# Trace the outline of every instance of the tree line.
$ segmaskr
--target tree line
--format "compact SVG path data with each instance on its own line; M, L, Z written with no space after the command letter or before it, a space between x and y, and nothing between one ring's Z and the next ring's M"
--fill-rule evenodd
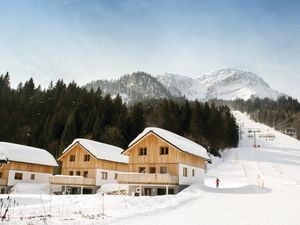
M31 78L23 84L21 82L16 89L11 87L9 74L0 75L0 140L10 142L28 145L46 149L56 158L61 154L62 150L70 144L76 138L80 137L115 145L124 148L147 126L154 126L166 129L188 138L206 147L212 154L217 155L219 150L238 145L238 128L234 118L231 114L229 107L194 101L165 99L145 101L131 105L126 105L119 96L103 95L100 89L89 91L79 86L74 82L67 84L62 80L58 80L54 85L52 81L46 89L35 85L34 80Z
M234 108L243 112L247 112L254 121L258 122L263 123L273 127L278 130L283 131L286 129L284 128L292 127L299 131L300 127L300 104L297 99L291 98L293 97L289 97L282 95L277 100L273 100L268 98L262 99L256 98L247 100L247 101L240 99L234 100L236 101L226 102Z

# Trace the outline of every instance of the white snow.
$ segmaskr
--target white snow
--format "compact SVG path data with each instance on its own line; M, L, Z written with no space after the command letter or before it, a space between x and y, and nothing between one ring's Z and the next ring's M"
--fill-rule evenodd
M115 195L104 195L104 218L101 217L103 198L101 194L79 196L21 195L14 194L9 196L19 204L9 210L10 220L2 223L19 225L32 224L51 224L55 225L62 224L99 224L122 225L180 225L184 224L193 225L203 224L208 225L300 225L300 142L290 137L273 130L269 127L252 121L244 114L236 111L232 112L243 127L243 135L238 148L229 149L221 153L223 158L212 157L212 164L208 166L205 182L205 186L195 184L176 195L148 197L119 196ZM257 138L261 148L252 148L254 139L248 139L248 128L256 128L266 133L270 132L275 135L275 139L271 141L264 138ZM215 188L215 180L217 176L221 180L219 188ZM5 205L7 205L7 195L1 195Z
M282 93L272 89L264 80L255 74L248 71L244 71L236 69L218 69L220 70L215 70L202 75L196 78L174 74L167 73L156 78L175 96L184 96L190 100L206 100L216 98L226 100L233 100L238 98L247 100L253 97L277 99Z
M129 147L131 146L139 140L150 132L152 132L168 142L176 147L182 151L190 153L194 155L199 156L205 159L210 159L205 148L198 144L188 139L169 131L165 130L161 128L153 127L146 127L143 132L138 135L129 145Z
M52 155L47 151L43 149L16 144L12 143L4 142L0 142L0 155L4 156L10 161L23 162L35 164L44 165L54 166L58 166L56 161Z
M201 81L197 79L192 78L188 76L179 75L175 74L166 73L163 75L157 76L157 79L175 96L180 96L184 95L187 99L193 99L191 100L198 99L204 99L207 91L207 87L201 83Z
M120 153L124 150L123 149L115 146L91 140L79 138L73 141L63 152L64 153L68 151L75 143L78 143L98 159L102 159L110 161L118 162L123 163L128 163L128 156L123 155Z
M29 183L21 182L19 183L18 183L10 190L12 195L19 194L33 194L31 193L38 194L49 194L50 192L50 184L48 183Z
M98 191L98 193L107 193L109 194L114 192L123 191L128 192L128 185L126 184L110 183L106 183L105 185L104 183Z

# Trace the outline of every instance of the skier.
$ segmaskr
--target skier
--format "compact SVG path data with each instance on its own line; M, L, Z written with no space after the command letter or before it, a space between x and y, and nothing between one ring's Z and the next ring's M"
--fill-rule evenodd
M216 188L220 187L219 186L220 181L219 178L216 178Z

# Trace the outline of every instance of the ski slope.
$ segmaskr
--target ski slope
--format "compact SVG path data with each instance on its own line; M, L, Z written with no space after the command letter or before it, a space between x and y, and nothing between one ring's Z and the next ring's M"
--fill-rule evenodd
M10 213L10 220L3 224L99 224L132 225L147 225L168 224L177 225L182 224L197 225L201 224L210 225L296 225L300 225L300 142L295 139L276 131L265 125L254 122L241 112L235 111L233 113L237 120L241 124L243 133L238 148L228 149L222 153L222 159L213 157L212 164L208 166L204 186L195 184L176 195L149 197L116 196L104 195L104 217L100 215L102 211L102 195L69 196L31 195L22 195L20 190L9 196L17 201L18 205ZM254 140L248 132L250 128L260 130L257 139L258 148L253 147ZM215 180L217 176L221 180L219 189L215 188ZM264 134L271 134L275 137L270 140L264 137ZM1 196L3 199L8 196Z

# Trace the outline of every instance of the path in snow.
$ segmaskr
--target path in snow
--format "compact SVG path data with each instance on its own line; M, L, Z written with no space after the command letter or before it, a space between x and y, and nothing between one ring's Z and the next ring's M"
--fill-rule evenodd
M213 164L209 166L205 181L206 187L203 188L203 194L188 205L180 206L172 210L164 210L141 217L123 219L112 224L137 224L141 225L145 224L200 224L213 225L217 224L228 225L280 225L284 224L295 225L300 225L300 216L298 211L300 207L300 142L297 140L274 130L268 126L251 121L245 114L236 111L232 113L243 126L243 136L238 148L231 149L223 152L222 159L213 158ZM260 129L262 133L271 133L275 135L275 140L271 141L257 137L257 143L262 147L258 148L253 148L253 139L248 139L248 128L256 128ZM215 180L217 176L221 181L219 190L215 188ZM264 188L260 187L264 182Z

